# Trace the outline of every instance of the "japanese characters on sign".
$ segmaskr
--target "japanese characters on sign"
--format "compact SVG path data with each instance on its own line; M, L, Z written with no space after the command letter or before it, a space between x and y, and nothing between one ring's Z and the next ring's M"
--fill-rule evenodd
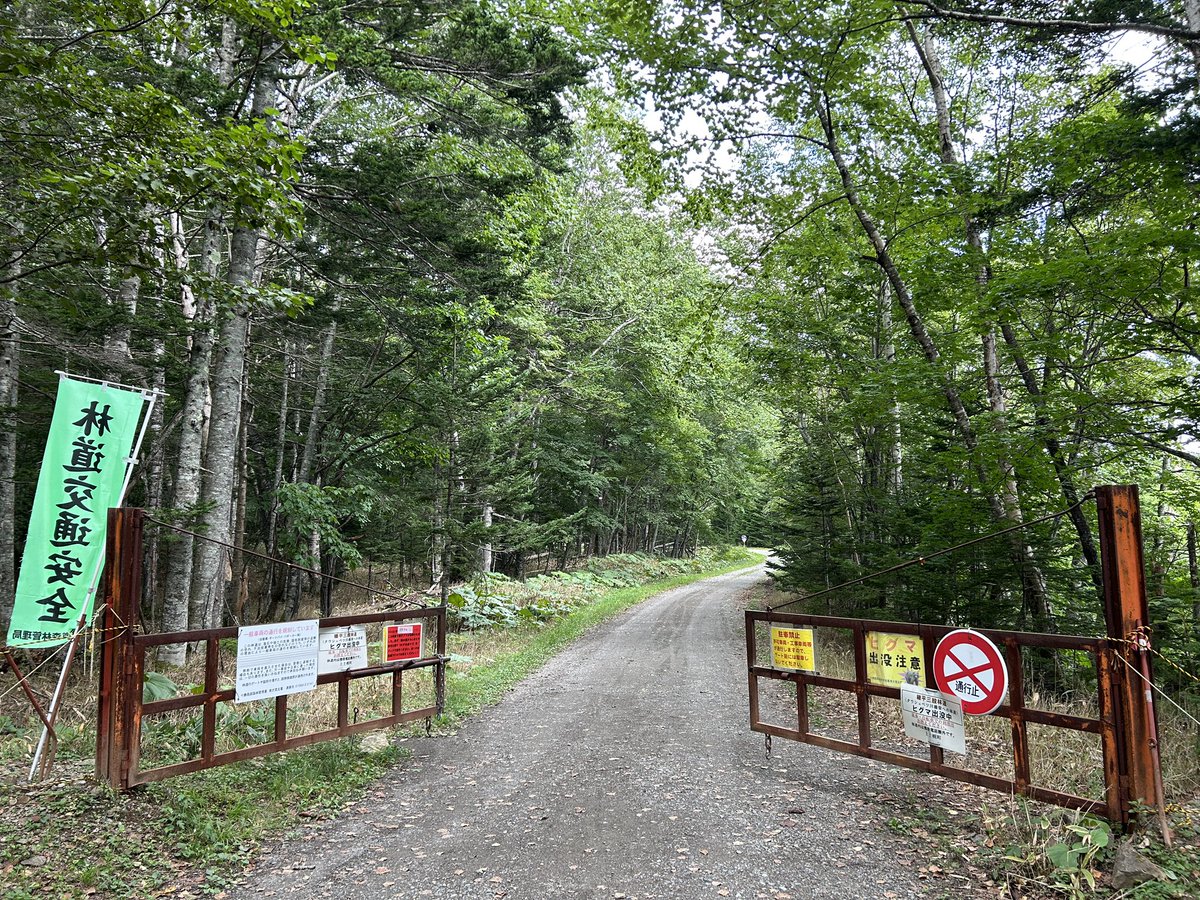
M108 508L118 505L132 446L145 399L143 393L63 377L60 381L28 529L7 641L10 646L41 647L59 645L70 638L81 615L90 617L104 553Z
M421 623L389 624L384 628L384 652L383 659L384 663L421 659L422 655L422 633L423 627Z
M924 646L921 638L913 635L868 631L864 637L867 665L867 679L870 684L896 688L904 684L919 685L924 684Z
M784 627L772 625L770 629L771 643L771 667L782 670L816 672L813 632L811 628L800 628Z
M931 745L965 755L965 732L962 706L957 700L947 697L936 690L927 689L907 684L900 684L902 716L906 735Z
M980 633L965 629L948 632L935 649L932 665L937 686L944 694L961 702L963 712L969 715L987 715L996 710L1007 696L1009 682L1007 666L1001 653L994 643Z
M240 703L315 689L318 670L319 646L319 629L317 619L253 626L243 626L238 629L238 646L235 688L235 702Z
M318 674L347 671L356 668L364 668L368 665L366 628L359 624L334 628L323 628L319 630Z

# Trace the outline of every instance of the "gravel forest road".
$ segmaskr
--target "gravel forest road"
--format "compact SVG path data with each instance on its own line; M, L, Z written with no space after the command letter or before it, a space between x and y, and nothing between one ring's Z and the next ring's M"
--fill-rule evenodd
M741 595L765 574L761 567L712 578L657 595L589 633L452 736L408 743L415 755L342 817L316 825L270 849L248 872L235 897L437 898L861 898L918 896L924 887L913 867L914 839L895 835L883 825L888 816L875 805L890 790L904 791L900 771L790 742L776 741L771 760L765 759L763 738L747 728Z

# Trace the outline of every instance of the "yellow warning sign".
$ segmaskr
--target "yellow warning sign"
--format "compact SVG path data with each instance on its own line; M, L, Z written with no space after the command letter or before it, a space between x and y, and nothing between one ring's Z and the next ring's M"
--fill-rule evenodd
M903 684L924 686L924 648L922 639L914 635L872 631L866 633L865 637L868 683L896 688Z
M814 645L812 629L771 626L771 666L775 669L812 672L816 670Z

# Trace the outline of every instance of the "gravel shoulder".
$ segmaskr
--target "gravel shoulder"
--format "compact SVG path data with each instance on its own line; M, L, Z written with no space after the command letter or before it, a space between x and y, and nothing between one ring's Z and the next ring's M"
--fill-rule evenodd
M906 897L924 894L927 883L919 880L920 846L886 828L885 798L908 792L901 770L778 740L769 761L762 738L748 730L740 596L764 575L762 567L700 581L653 597L586 635L453 736L409 742L414 755L342 817L313 826L271 848L248 871L237 897L440 898L799 898Z

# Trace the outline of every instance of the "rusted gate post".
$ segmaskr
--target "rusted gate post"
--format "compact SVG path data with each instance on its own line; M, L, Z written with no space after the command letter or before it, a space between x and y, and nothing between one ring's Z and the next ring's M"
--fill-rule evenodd
M145 512L141 509L120 508L109 510L100 638L101 647L96 762L96 778L119 790L128 790L132 760L138 752L137 739L140 723L135 720L141 705L133 703L129 692L141 690L140 654L136 652L134 644L139 619L142 573L142 542Z
M1111 649L1112 710L1117 728L1121 816L1123 823L1130 822L1134 803L1139 801L1149 806L1160 806L1162 802L1153 705L1146 696L1151 687L1134 673L1142 670L1142 653L1135 639L1149 625L1138 487L1134 485L1108 485L1096 487L1096 494L1102 562L1106 627Z

